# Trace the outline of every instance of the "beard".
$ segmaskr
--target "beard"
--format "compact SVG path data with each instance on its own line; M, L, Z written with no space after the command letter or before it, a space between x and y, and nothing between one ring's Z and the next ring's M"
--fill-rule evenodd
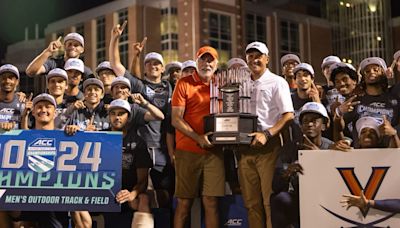
M366 85L375 86L380 86L388 83L388 82L387 78L385 74L380 74L382 75L378 75L378 79L376 81L372 82L368 82L368 84L366 81Z

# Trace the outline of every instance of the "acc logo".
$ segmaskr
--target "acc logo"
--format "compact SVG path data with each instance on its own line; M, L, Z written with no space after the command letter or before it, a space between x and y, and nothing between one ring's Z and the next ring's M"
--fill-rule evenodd
M27 151L28 161L28 167L32 170L36 172L41 173L46 172L50 170L54 167L54 159L56 154L55 139L53 138L39 138L29 144Z
M0 113L5 114L13 114L15 110L14 108L4 108L0 110Z
M242 219L228 219L228 221L223 225L226 226L241 226L242 224Z

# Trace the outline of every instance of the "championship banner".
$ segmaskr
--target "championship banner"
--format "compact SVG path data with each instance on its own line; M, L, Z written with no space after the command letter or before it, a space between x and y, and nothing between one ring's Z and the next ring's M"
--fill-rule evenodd
M352 207L348 210L339 202L344 199L343 194L348 194L359 195L362 189L367 198L376 200L387 199L396 199L400 198L400 149L361 149L345 152L330 150L317 151L313 150L305 150L299 151L299 163L304 167L304 175L300 175L300 215L301 227L330 227L334 228L347 227L399 227L400 221L400 215L381 211L371 208L363 214L358 207Z
M115 200L115 196L121 187L122 137L120 132L78 132L73 136L66 135L64 131L36 130L17 130L4 133L0 137L0 210L33 211L75 211L79 210L116 212L120 212L120 206Z

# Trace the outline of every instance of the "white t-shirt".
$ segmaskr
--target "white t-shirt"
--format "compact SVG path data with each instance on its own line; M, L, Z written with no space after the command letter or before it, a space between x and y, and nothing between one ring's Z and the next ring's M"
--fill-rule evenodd
M291 98L290 91L288 84L285 79L273 73L267 69L264 73L258 80L252 81L251 104L251 112L258 116L258 131L262 131L274 126L281 117L282 114L289 112L294 112L294 110Z

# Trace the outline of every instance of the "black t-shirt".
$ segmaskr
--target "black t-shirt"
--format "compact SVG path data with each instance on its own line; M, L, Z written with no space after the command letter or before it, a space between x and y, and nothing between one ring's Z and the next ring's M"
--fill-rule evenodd
M294 121L290 124L290 128L292 131L292 139L293 141L297 141L302 138L302 134L300 126L300 118L299 120L301 108L308 102L312 102L312 99L303 99L298 96L297 92L291 94L291 96L294 109L294 115L295 113Z
M137 184L137 175L136 168L152 168L152 161L148 152L146 142L137 133L138 128L145 125L144 115L147 111L136 104L131 104L131 113L129 122L127 127L128 131L126 135L123 139L122 176L122 189L126 189L131 191L133 187Z
M64 95L64 99L67 104L69 104L73 103L78 100L84 100L84 95L82 91L79 91L77 95L72 96L65 94Z
M62 103L58 105L57 104L56 111L56 116L54 122L55 120L55 128L61 130L63 130L65 126L69 120L69 116L65 115L65 113L67 109L67 104L65 98Z
M147 147L145 141L134 132L136 131L128 131L127 135L123 139L122 164L122 189L128 189L130 192L137 183L137 168L151 168L153 164L150 155L147 151Z
M80 130L85 130L89 123L93 115L94 119L93 123L96 127L97 130L101 130L108 129L110 125L109 124L108 113L104 106L104 105L101 101L98 106L93 110L90 110L87 108L80 109L76 110L72 113L70 118L68 122L68 125L76 125L80 127Z
M171 102L172 92L172 88L170 84L167 80L163 80L159 83L153 83L147 80L140 80L128 73L125 73L124 77L125 76L130 80L132 89L132 93L141 93L144 97L147 100L158 108L162 111L165 117L164 121L152 121L147 124L139 129L139 135L144 138L147 143L148 147L155 147L160 148L166 144L166 134L170 125Z
M113 99L111 94L105 94L102 100L104 104L109 104L115 99Z
M390 93L398 99L400 99L400 83L398 83L394 85L390 88Z
M368 117L373 117L383 122L383 116L384 114L395 128L399 123L399 100L394 96L388 92L385 92L380 95L375 96L366 94L358 97L353 101L360 101L360 104L356 105L353 111L349 113L344 113L344 119L346 124L352 132L353 140L357 146L358 139L358 135L355 128L356 121L360 118L370 116Z

